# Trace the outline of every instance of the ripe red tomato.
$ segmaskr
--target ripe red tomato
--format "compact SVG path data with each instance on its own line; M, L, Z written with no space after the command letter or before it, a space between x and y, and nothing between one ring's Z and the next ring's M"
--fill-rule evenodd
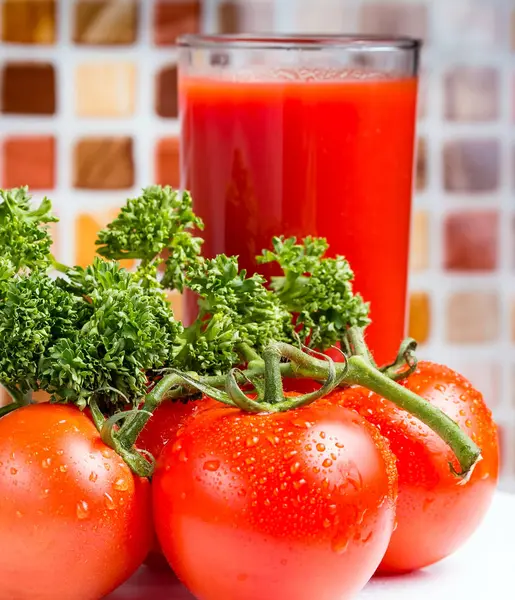
M428 566L451 554L471 536L487 511L497 484L499 456L497 431L490 412L481 395L466 379L450 369L433 363L421 362L416 371L402 385L420 395L438 407L459 424L482 450L482 457L468 482L464 483L450 472L449 462L459 471L459 466L449 447L427 426L383 398L362 388L353 388L340 392L334 392L332 396L340 405L356 410L371 423L389 440L391 449L396 456L399 475L399 494L397 506L397 518L398 524L380 568L381 572L405 572Z
M19 409L0 419L0 598L49 600L62 599L71 600L100 599L124 582L141 564L150 547L152 530L150 486L148 480L135 477L115 451L103 444L92 422L76 408L62 405L40 404Z
M172 401L166 401L162 402L154 412L142 431L139 436L136 444L138 448L150 452L155 459L158 458L163 448L169 441L174 439L176 434L179 429L186 421L190 417L198 410L205 400L199 400L184 402L180 400Z
M250 414L222 405L199 413L178 431L176 441L165 447L158 462L152 485L155 524L163 552L178 576L199 600L260 600L264 599L327 600L351 598L368 581L382 558L393 529L395 506L396 473L393 458L383 438L357 414L322 400L304 408L275 414Z

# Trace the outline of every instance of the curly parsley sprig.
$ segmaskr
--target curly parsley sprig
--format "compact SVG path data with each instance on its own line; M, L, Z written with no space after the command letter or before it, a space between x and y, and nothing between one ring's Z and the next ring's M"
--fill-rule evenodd
M307 236L300 244L295 238L273 237L273 250L264 250L257 262L264 263L276 262L282 269L283 275L271 278L271 287L288 311L294 315L295 329L301 340L311 348L325 350L343 339L349 327L366 327L369 323L369 304L365 303L360 295L353 292L352 285L354 274L347 260L340 255L333 258L324 257L329 245L325 239Z

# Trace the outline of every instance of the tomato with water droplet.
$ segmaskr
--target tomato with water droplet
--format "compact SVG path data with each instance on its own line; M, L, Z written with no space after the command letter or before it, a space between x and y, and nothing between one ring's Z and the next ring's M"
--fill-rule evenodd
M135 476L117 453L102 442L97 430L89 418L73 406L46 404L31 405L14 411L0 418L0 598L23 600L64 600L100 599L123 583L140 565L148 552L152 537L150 481Z
M441 560L452 553L467 540L476 529L486 513L492 499L498 481L499 453L497 429L481 394L463 377L447 367L427 362L420 362L416 371L401 384L439 408L457 423L475 442L482 451L482 459L476 466L469 480L464 482L451 472L449 463L459 472L459 465L451 450L431 429L389 401L363 388L358 387L331 393L330 398L340 405L356 410L367 420L379 428L382 434L389 440L391 449L396 456L399 475L399 494L397 506L398 524L380 568L381 572L404 572L419 569Z
M221 405L199 412L182 427L179 433L180 447L169 443L160 454L152 484L155 526L163 552L177 575L196 597L207 600L282 598L300 600L344 600L352 597L366 584L381 560L393 531L397 477L394 458L380 434L357 414L320 399L312 405L282 413L252 414ZM323 451L315 448L322 436L325 447ZM307 425L298 428L300 420Z

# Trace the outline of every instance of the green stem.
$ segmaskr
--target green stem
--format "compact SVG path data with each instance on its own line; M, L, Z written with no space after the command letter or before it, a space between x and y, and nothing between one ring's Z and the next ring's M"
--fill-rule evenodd
M0 408L0 418L19 408L21 408L23 405L19 403L15 402L12 403Z
M270 404L278 404L284 400L284 396L282 378L280 367L281 354L277 346L271 345L263 352L264 366L264 402Z
M5 385L4 387L12 399L14 403L16 403L22 406L27 405L25 394L18 389L17 387L13 386Z
M353 356L348 359L348 370L344 380L349 384L360 385L378 394L394 403L395 405L411 414L427 425L442 438L455 454L462 470L457 475L464 477L470 474L481 457L480 448L463 432L459 426L442 411L416 394L388 378L369 363L361 356Z
M262 362L262 358L248 343L242 342L237 345L236 349L241 358L247 363L250 363L255 361Z

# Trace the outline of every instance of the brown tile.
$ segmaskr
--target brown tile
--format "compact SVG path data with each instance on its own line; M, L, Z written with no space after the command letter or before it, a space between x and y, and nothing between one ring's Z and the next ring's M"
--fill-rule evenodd
M426 343L430 335L431 317L430 299L428 294L424 292L412 292L410 295L409 310L409 323L408 328L409 332L409 336L414 338L420 344Z
M428 168L427 147L427 143L425 138L421 138L418 140L417 151L416 174L416 191L422 191L426 188L427 184L427 172Z
M3 42L25 44L54 44L56 39L56 2L45 0L2 0L2 11L0 19L2 26L1 38Z
M76 3L75 10L74 34L73 38L75 43L93 45L122 45L131 44L136 41L137 36L139 9L139 3L135 0L114 1L110 0L80 0Z
M89 62L78 65L75 74L75 110L77 115L81 117L126 117L134 115L136 90L136 69L134 64L127 62Z
M53 65L47 63L25 62L11 62L4 65L1 84L2 92L1 109L3 113L18 114L51 115L56 112L56 77Z
M33 190L47 190L55 188L56 160L56 149L55 138L51 136L15 136L5 139L3 150L3 166L2 187L7 188L18 187L26 184Z
M125 189L134 186L134 177L133 140L129 137L92 137L79 140L75 147L74 156L74 171L73 184L75 188L90 189Z
M485 67L459 66L447 72L444 79L444 89L445 95L444 114L448 120L466 122L491 121L496 119L499 114L500 96L499 83L499 71L492 67Z
M497 268L497 241L499 233L499 214L495 211L490 210L486 211L465 211L453 213L446 216L444 222L444 265L447 270L454 271L491 271Z
M157 80L156 101L156 111L159 116L170 118L177 118L178 114L178 84L177 77L178 73L176 65L171 65L163 68L158 74Z
M446 313L446 341L451 343L466 344L483 343L495 341L499 334L499 314L500 308L498 294L491 292L470 291L452 293L448 299Z
M444 186L447 191L454 192L492 192L498 189L500 174L500 145L498 139L461 139L447 142L443 148L444 171Z
M414 271L422 271L428 268L429 264L429 245L430 241L429 234L429 217L428 212L419 210L414 212L412 226L410 246L410 269Z
M360 32L367 34L394 35L407 35L418 38L423 39L427 38L428 14L428 10L424 3L420 2L414 2L409 4L398 2L372 2L362 6L360 18Z
M218 7L218 33L241 33L242 17L242 7L240 2L227 0L220 3Z
M164 138L158 141L156 148L155 162L156 168L155 180L158 185L170 185L177 188L180 186L180 166L179 143L179 138Z
M201 4L199 0L188 1L174 0L157 1L154 11L154 41L156 45L174 45L177 37L183 34L196 33L200 30Z

